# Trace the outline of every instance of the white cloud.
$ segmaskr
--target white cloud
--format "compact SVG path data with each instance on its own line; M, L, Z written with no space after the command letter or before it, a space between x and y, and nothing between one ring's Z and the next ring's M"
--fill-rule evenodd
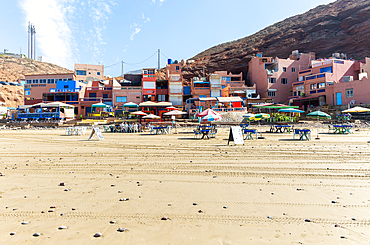
M146 20L143 22L145 23L150 21L150 18L145 16L143 12L142 14L142 19Z
M135 28L135 31L131 34L130 39L132 42L134 40L134 36L140 32L142 30L139 28Z
M26 29L28 25L28 21L35 25L36 33L36 49L42 53L36 53L36 56L43 55L49 57L51 62L70 69L73 69L74 64L73 51L74 41L67 17L69 15L75 13L74 4L73 6L74 0L19 0L20 5L26 15L25 22Z

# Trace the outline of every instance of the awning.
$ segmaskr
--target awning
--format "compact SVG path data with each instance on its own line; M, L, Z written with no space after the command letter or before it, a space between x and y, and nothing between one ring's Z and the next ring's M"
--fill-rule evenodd
M217 101L217 98L215 97L207 97L203 98L199 98L199 101Z
M238 97L217 97L217 100L222 103L238 102L242 102L243 101L240 97L236 96Z
M268 91L272 91L273 92L278 90L276 89L268 89Z
M138 105L141 107L167 107L172 106L172 103L170 102L161 102L157 103L149 101L145 102L143 102Z

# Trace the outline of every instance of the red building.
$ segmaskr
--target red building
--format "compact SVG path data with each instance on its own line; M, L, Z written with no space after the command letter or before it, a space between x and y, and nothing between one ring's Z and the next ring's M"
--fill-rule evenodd
M147 69L143 69L142 79L143 97L143 101L156 101L156 70L153 68L145 68Z

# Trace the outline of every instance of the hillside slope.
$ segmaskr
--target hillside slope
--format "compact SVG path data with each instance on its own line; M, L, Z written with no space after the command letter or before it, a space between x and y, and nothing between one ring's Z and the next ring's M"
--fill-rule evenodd
M246 76L250 59L258 52L263 52L263 56L277 56L281 58L287 58L293 49L302 52L315 52L317 57L327 57L334 53L345 53L350 57L356 59L361 59L370 55L370 0L339 0L335 2L327 5L321 5L303 14L294 16L272 25L250 36L234 41L221 44L204 51L192 58L195 62L191 64L187 64L183 69L184 78L187 79L202 73L203 66L208 74L216 70L224 70L237 73L242 72Z
M19 79L24 79L26 74L44 74L67 73L74 72L56 65L44 62L40 62L35 60L24 58L16 58L5 56L0 56L0 81L15 81Z

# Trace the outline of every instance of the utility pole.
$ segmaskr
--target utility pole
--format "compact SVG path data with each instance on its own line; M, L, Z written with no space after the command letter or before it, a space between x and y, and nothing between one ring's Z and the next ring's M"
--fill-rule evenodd
M158 49L158 70L160 70L160 49Z
M124 63L122 59L122 65L121 72L121 76L124 76Z

